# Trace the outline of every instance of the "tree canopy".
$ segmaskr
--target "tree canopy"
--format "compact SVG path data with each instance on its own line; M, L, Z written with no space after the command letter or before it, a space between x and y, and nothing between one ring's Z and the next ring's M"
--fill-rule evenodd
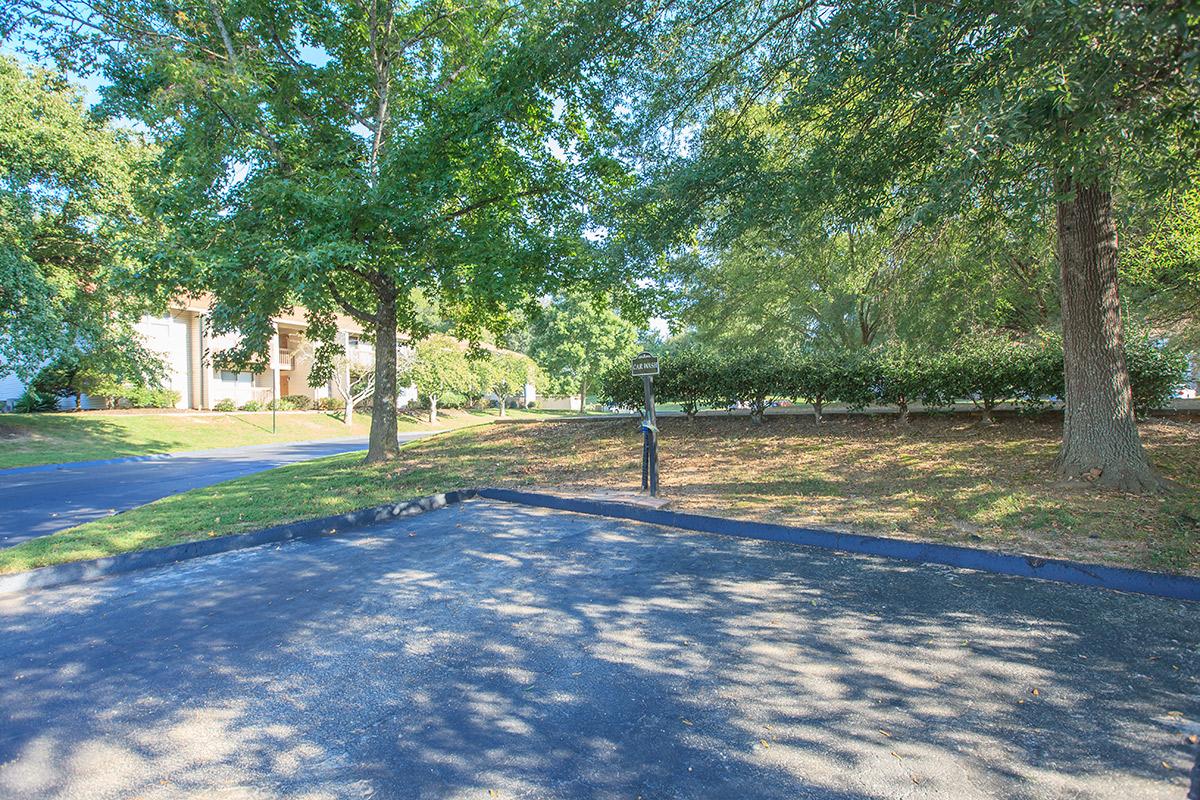
M1065 351L1066 421L1059 467L1064 476L1135 490L1159 485L1145 458L1136 430L1118 292L1118 225L1124 188L1156 194L1187 185L1200 130L1196 9L1181 3L1081 2L973 0L954 4L849 0L828 4L800 1L761 3L696 1L656 18L652 68L630 73L656 101L646 106L645 139L663 164L643 203L660 247L680 249L697 230L720 248L754 235L776 244L779 231L801 226L820 242L895 219L899 235L925 234L994 209L999 218L1018 222L1015 254L1038 251L1027 244L1053 244L1061 286L1057 304ZM975 255L986 255L984 231L973 231ZM1010 254L983 260L993 273ZM1052 236L1036 235L1038 223L1052 229ZM811 293L803 280L798 305Z
M0 375L11 372L28 381L49 359L87 360L92 375L118 381L154 381L162 373L154 358L146 352L132 327L148 305L137 294L117 285L116 277L134 266L119 242L139 220L134 189L145 148L86 112L80 94L60 77L41 69L26 69L14 59L0 55Z
M67 7L43 0L20 0L27 38L66 67L101 70L109 79L102 107L145 124L162 148L155 214L162 227L148 248L158 256L144 277L169 291L206 290L214 292L213 331L241 333L242 345L224 355L232 363L261 357L270 342L273 317L296 305L305 307L321 365L332 364L335 314L349 314L374 333L377 357L370 460L395 454L395 333L426 334L414 296L420 291L468 340L506 326L512 310L559 286L609 283L586 232L600 229L592 214L629 180L607 128L611 104L592 76L620 14L606 3L520 4L431 0L402 4L372 0L324 0L198 4L182 7L90 0Z

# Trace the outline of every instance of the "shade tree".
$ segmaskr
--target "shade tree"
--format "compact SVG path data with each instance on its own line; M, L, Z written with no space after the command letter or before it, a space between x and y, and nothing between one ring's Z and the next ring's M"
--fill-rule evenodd
M163 378L161 361L147 349L133 327L144 312L154 309L153 301L128 291L120 279L137 266L120 244L140 224L144 210L138 206L135 192L148 151L137 139L90 115L79 92L59 75L0 54L0 376L12 373L29 383L45 364L53 362L65 391L77 397L100 383L156 384Z
M959 3L859 0L820 4L804 0L770 3L694 0L654 19L650 35L674 53L663 75L644 78L660 87L645 129L684 165L675 185L690 187L684 209L711 203L735 220L777 220L816 210L843 224L859 224L895 207L921 222L967 213L989 203L1052 225L1059 278L1066 406L1057 468L1063 478L1129 490L1153 490L1162 485L1146 458L1136 427L1118 283L1118 186L1162 191L1186 184L1194 163L1193 143L1198 137L1196 16L1178 3L971 0ZM770 136L783 137L788 159L761 164L762 128L743 124L764 99L775 101ZM709 148L718 158L698 159L701 148L676 146L698 128L721 146ZM680 215L678 208L657 212L660 220Z
M307 310L307 336L317 342L313 381L328 380L341 347L336 338L338 314L353 317L376 343L369 462L397 455L397 342L429 332L422 303L433 303L458 336L474 341L509 324L512 310L564 285L603 286L614 281L596 254L594 212L630 180L609 130L611 103L599 78L616 66L604 59L627 17L620 3L513 4L501 0L388 2L384 0L296 0L167 4L96 0L15 0L0 11L0 27L20 37L24 46L81 73L99 72L108 79L101 108L141 123L161 148L153 218L162 225L145 244L154 261L139 277L160 292L207 291L215 297L210 323L214 333L237 332L242 342L223 355L230 364L262 361L273 333L272 318L298 305Z

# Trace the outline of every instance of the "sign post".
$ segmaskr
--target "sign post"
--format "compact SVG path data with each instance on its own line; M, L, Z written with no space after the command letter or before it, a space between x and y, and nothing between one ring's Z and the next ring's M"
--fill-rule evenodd
M658 358L648 352L642 352L632 360L632 376L642 378L644 389L645 415L641 426L644 434L642 466L642 489L647 490L652 497L656 497L658 492L657 441L657 430L654 398L653 377L659 374L659 363Z

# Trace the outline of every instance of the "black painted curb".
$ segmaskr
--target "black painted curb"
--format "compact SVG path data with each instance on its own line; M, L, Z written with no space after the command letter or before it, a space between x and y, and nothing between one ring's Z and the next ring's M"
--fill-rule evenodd
M657 509L625 503L575 498L500 488L482 488L477 490L478 497L506 502L667 526L693 531L780 542L996 573L1189 601L1200 601L1200 578L1055 559L1047 559L937 543L926 543L882 537L715 517Z
M241 534L229 535L105 558L44 567L28 571L0 576L0 594L25 591L93 581L120 574L143 570L220 553L275 543L318 538L383 522L399 517L424 513L462 502L475 496L476 491L468 489L437 494L405 501L362 509L342 514L295 522Z

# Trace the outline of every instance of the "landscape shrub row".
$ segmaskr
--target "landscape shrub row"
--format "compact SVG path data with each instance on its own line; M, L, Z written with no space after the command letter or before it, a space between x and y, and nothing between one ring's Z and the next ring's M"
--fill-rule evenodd
M222 399L213 406L214 410L225 412L231 412L237 410L245 412L255 412L271 410L284 411L309 410L313 408L324 410L340 409L343 404L330 398L315 401L311 398L303 395L284 395L273 401L248 400L239 408L232 399Z
M1037 411L1064 395L1062 341L1051 338L1028 344L990 336L963 341L956 347L940 352L922 352L903 347L885 347L851 351L753 350L719 354L704 348L685 348L660 356L660 374L654 381L657 402L680 404L689 417L703 408L747 407L756 421L773 402L790 401L811 405L819 422L825 406L836 402L857 410L869 405L895 406L903 422L916 402L930 409L949 408L957 401L974 401L988 423L997 404L1010 401L1023 411ZM1166 404L1186 378L1187 361L1182 354L1137 337L1126 346L1135 409L1139 417ZM631 377L627 363L609 370L602 383L604 400L624 408L641 408L643 401L641 380Z

